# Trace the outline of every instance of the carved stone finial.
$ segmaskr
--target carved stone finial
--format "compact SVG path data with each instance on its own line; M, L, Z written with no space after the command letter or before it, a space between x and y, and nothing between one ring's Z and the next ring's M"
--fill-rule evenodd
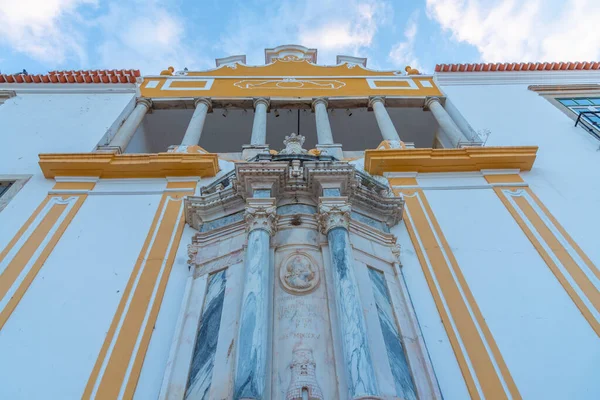
M351 209L350 205L346 202L342 200L336 200L334 201L322 201L319 206L318 222L320 231L324 234L327 234L330 230L338 227L342 227L348 229L351 215L350 216Z
M292 374L290 385L286 394L286 400L302 400L307 397L310 400L323 400L324 397L316 379L316 364L313 357L312 350L308 349L298 349L293 352L293 359L291 364ZM303 390L308 396L303 398Z
M305 140L305 136L294 133L291 133L291 135L285 137L284 143L285 147L279 154L308 154L307 150L303 149L303 145Z
M276 231L276 222L277 218L276 213L276 208L270 199L249 199L245 211L244 218L247 224L247 228L248 232L258 229L266 230L272 236ZM263 200L267 200L269 202L264 202Z

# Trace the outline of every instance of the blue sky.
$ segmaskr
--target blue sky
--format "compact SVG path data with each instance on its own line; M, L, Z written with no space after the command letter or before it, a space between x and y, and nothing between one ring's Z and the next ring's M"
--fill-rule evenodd
M338 54L368 57L368 66L377 69L403 69L407 64L431 73L436 63L539 61L600 61L600 0L364 0L245 0L178 0L174 1L136 0L107 1L95 0L0 0L0 72L15 73L25 68L29 73L44 73L51 70L75 69L138 68L145 74L154 74L170 65L178 69L204 69L214 67L214 58L246 53L248 64L264 64L264 48L292 43L317 48L319 64L333 64Z

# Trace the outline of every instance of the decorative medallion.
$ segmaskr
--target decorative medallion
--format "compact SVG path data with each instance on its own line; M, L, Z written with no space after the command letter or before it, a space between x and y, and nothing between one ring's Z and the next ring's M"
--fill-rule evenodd
M281 264L280 271L280 280L283 286L288 292L296 294L304 294L313 290L319 284L319 275L317 267L313 261L308 255L298 252L294 252Z

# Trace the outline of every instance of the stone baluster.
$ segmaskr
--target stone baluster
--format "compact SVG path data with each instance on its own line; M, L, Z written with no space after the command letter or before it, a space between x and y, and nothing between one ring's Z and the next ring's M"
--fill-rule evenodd
M443 133L453 147L459 147L460 144L470 142L464 135L452 118L444 108L440 102L440 99L436 97L428 97L425 102L425 109L429 109L432 113Z
M247 200L245 219L247 224L248 234L247 247L245 261L245 276L239 327L237 341L236 371L234 385L234 399L265 399L269 397L265 392L267 379L267 373L270 323L270 305L271 285L273 273L270 261L270 236L275 232L276 212L274 198L266 197L254 197Z
M123 153L126 149L143 119L152 106L151 100L144 98L138 98L135 107L119 129L108 145L107 148L116 148L119 153Z
M373 109L380 131L384 140L388 140L394 142L400 142L401 140L395 127L385 107L385 99L380 96L376 96L369 99L369 108Z
M366 398L378 398L378 388L367 337L366 324L361 303L357 282L354 272L349 238L350 206L345 197L320 197L319 202L319 223L321 231L327 235L333 275L333 282L338 320L340 328L342 348L348 387L348 397L342 396L349 399Z
M181 143L182 146L197 146L201 137L207 114L211 109L211 100L206 98L199 98L194 101L195 108L194 112L186 130L184 137Z

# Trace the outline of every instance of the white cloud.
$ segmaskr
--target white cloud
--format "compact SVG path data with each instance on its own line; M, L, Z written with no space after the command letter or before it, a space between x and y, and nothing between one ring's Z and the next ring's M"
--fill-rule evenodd
M404 34L404 40L395 44L392 48L388 56L392 63L398 67L410 66L423 72L423 68L420 63L415 53L415 41L418 30L418 22L419 11L415 10L410 16L406 24Z
M196 48L192 48L192 43L188 43L185 33L185 24L182 16L165 8L159 3L155 1L111 3L107 14L99 18L96 22L102 32L102 39L98 47L100 58L100 65L105 68L138 68L145 74L157 74L162 70L172 65L177 69L207 67L206 62L196 56L201 52Z
M75 27L80 7L87 5L95 5L97 0L0 0L0 41L10 47L52 67L65 63L68 59L75 58L79 64L85 64L87 60L83 39Z
M239 9L235 20L230 23L226 34L222 35L218 47L222 57L234 54L248 54L248 63L255 64L264 62L263 49L284 44L297 44L318 49L319 63L333 64L337 54L364 55L372 44L377 31L391 20L392 8L385 0L360 1L356 0L318 0L296 1L288 0L274 7L258 12L248 5Z
M429 17L437 21L444 30L449 30L455 40L473 45L477 48L484 62L536 61L585 61L600 59L600 30L594 29L600 20L600 3L596 0L558 0L552 1L530 0L526 1L516 0L494 0L485 4L479 0L427 0L427 12Z

